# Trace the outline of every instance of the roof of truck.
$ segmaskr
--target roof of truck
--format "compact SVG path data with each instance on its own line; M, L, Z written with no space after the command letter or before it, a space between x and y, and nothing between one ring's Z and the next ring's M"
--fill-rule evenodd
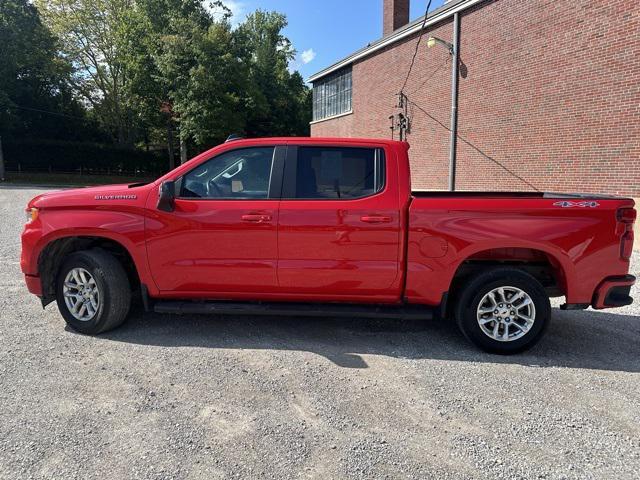
M241 138L230 140L224 143L231 143L235 144L244 143L335 143L346 144L350 143L354 144L371 143L377 143L399 145L408 145L408 143L404 141L393 140L384 138L362 138L340 137L258 137L256 138Z

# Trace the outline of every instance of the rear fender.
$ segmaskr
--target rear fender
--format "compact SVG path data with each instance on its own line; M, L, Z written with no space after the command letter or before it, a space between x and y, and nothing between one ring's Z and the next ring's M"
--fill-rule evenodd
M498 249L524 249L540 251L545 254L558 274L557 280L567 296L568 301L575 294L576 276L575 267L567 253L543 243L531 242L524 240L513 239L508 243L497 246L495 239L483 241L478 241L458 251L450 244L445 255L435 258L423 257L419 259L411 258L408 267L407 298L412 302L436 305L441 302L442 295L450 291L457 272L466 261L483 252Z
M576 277L575 267L567 253L553 247L535 242L521 241L516 240L505 245L499 247L500 250L523 249L537 251L544 253L548 259L551 265L558 274L557 280L561 288L568 298L572 297L574 293ZM447 284L451 285L459 268L467 261L480 254L487 251L496 250L495 241L493 242L480 242L460 251L452 268L447 269ZM513 260L528 260L514 255ZM504 258L508 260L512 258Z

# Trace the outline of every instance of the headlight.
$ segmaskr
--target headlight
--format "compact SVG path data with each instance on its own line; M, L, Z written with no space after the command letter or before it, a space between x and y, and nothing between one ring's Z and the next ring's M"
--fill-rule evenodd
M38 209L36 208L27 208L26 211L27 223L28 223L37 219L38 217Z

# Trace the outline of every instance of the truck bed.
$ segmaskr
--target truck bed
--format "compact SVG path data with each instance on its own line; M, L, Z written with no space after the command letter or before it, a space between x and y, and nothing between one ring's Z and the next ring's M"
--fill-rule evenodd
M409 233L408 237L406 297L413 302L426 301L436 305L447 289L461 263L491 260L501 262L534 261L548 263L555 269L560 289L567 294L567 304L590 304L596 287L606 276L626 276L629 265L628 259L621 258L621 237L624 232L616 222L616 213L620 208L633 208L633 200L613 196L547 193L543 192L463 192L420 191L413 192L409 210Z
M573 198L590 199L620 199L624 198L611 195L595 194L569 193L545 192L513 191L453 191L412 190L412 196L418 198L441 197L489 198L536 198L559 199L569 199Z

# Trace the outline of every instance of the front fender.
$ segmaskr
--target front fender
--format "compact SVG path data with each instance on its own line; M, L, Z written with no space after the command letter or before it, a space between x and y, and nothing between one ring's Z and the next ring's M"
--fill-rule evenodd
M146 256L144 237L144 212L141 208L124 206L117 210L107 210L98 208L76 209L42 209L37 220L26 225L22 236L23 250L21 264L23 272L28 275L38 275L38 261L45 248L52 242L65 238L82 237L94 237L107 239L116 242L128 251L133 261L141 281L148 284L150 278Z

